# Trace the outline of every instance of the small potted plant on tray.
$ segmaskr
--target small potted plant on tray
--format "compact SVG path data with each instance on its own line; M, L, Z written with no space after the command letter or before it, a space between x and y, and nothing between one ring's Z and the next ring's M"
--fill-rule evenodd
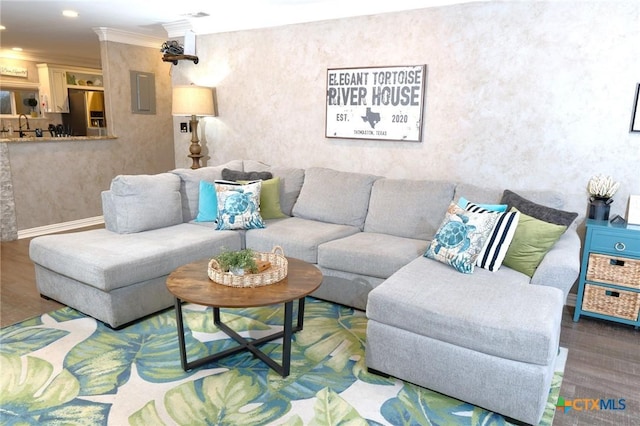
M243 275L246 273L258 273L258 266L255 257L254 251L250 249L244 249L237 251L224 251L217 256L215 258L220 268L224 272L230 272L235 275Z

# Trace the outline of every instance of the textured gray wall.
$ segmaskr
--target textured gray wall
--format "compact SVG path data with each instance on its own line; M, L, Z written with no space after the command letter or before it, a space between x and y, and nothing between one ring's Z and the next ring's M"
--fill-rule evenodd
M328 166L343 170L369 172L386 176L453 179L501 188L557 189L569 195L569 208L585 216L587 208L586 182L596 173L610 174L622 183L611 213L625 214L629 194L640 194L640 133L629 133L634 90L640 81L640 1L562 1L483 2L256 30L200 35L197 40L200 65L176 67L173 76L174 84L195 83L217 86L219 117L205 119L205 137L213 165L234 158L251 158L278 165ZM324 138L326 68L402 65L428 64L423 143L342 140ZM176 152L184 151L189 139L176 133ZM187 159L175 158L183 164Z
M118 174L151 174L173 169L175 162L173 151L173 133L171 115L171 89L170 64L162 62L160 50L112 42L101 42L102 58L109 132L118 137L112 140L20 143L9 143L8 147L14 191L17 226L20 230L93 217L102 215L100 192L109 188L111 180ZM130 70L155 73L157 109L156 115L131 114L130 87Z

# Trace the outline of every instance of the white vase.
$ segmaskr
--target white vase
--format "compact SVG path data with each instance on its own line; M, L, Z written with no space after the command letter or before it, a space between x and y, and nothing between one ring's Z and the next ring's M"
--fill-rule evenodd
M235 268L230 268L229 270L232 274L237 276L241 276L245 274L245 272L244 268L238 267L233 267Z

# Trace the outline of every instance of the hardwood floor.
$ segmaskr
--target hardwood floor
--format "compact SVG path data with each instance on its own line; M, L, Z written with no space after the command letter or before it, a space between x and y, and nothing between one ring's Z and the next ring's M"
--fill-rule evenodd
M573 308L565 306L563 317L560 344L569 349L565 373L560 394L565 400L614 400L616 409L596 410L591 409L585 410L572 409L566 413L557 409L553 426L580 425L640 426L640 331L632 327L606 321L583 318L577 323L572 322ZM63 307L56 302L44 300L38 294L35 283L34 267L28 256L29 239L0 243L0 326L6 326ZM620 403L624 399L624 410Z

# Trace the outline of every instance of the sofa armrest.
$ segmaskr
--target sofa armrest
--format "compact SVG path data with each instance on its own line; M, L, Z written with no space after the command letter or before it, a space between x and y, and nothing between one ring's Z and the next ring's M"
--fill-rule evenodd
M581 242L575 228L570 227L560 238L552 248L545 256L535 272L531 280L531 284L551 286L558 288L564 292L565 304L569 292L575 282L578 278L580 271L580 256Z

